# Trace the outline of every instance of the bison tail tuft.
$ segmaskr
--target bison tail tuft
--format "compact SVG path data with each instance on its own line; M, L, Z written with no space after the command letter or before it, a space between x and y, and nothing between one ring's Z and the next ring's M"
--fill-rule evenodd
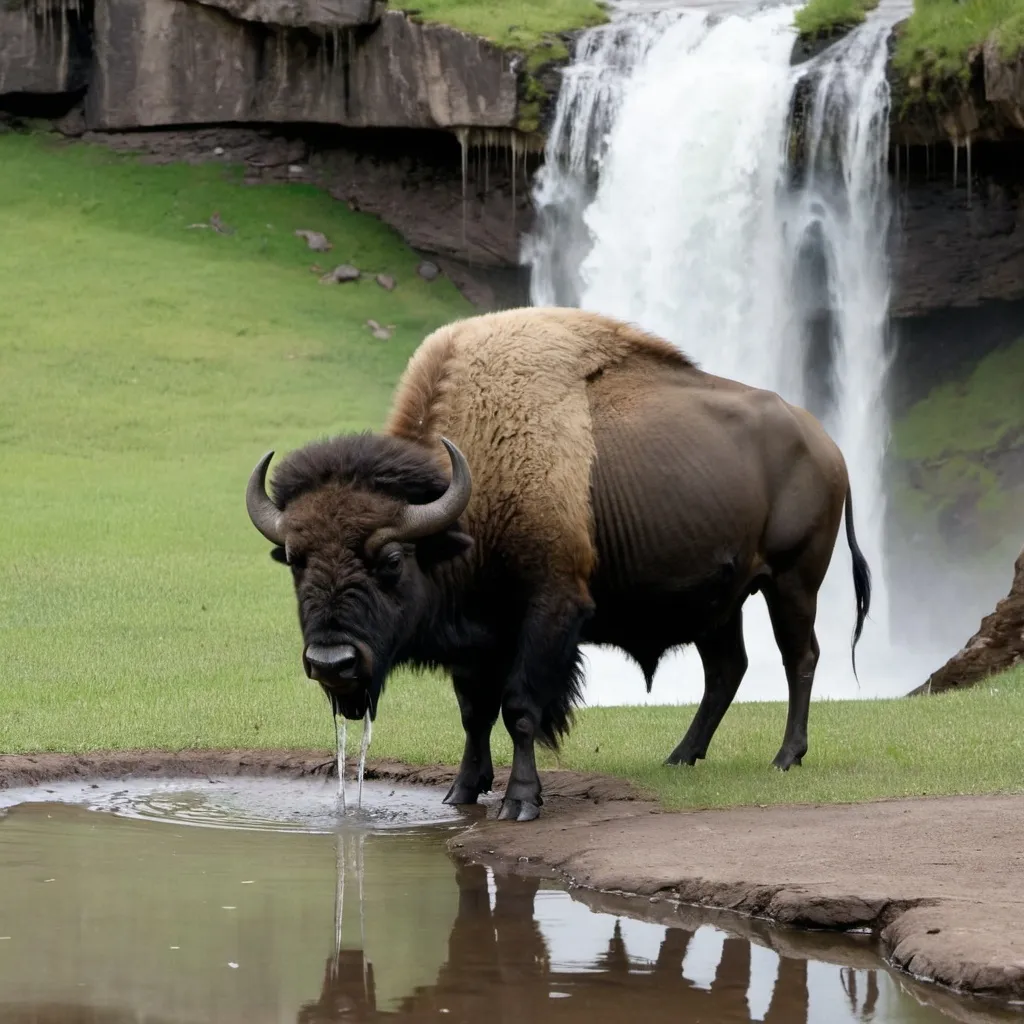
M869 612L871 595L871 573L866 559L858 544L854 526L852 496L852 490L848 485L845 501L846 534L853 562L853 578L857 609L857 616L851 644L851 658L854 674L858 680L856 662L856 646L861 636L865 620Z

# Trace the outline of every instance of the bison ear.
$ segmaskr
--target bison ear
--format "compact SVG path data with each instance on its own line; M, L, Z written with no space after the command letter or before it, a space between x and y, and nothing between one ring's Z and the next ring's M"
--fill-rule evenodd
M468 535L455 529L449 529L438 534L430 535L417 542L417 551L420 561L428 566L456 558L470 549L473 544L473 539Z
M275 546L270 553L272 559L282 564L288 565L288 558L285 548L281 546Z

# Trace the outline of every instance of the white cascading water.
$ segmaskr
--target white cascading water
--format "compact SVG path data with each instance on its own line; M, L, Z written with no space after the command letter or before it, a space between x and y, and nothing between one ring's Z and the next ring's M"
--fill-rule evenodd
M882 461L888 431L883 395L887 366L888 91L884 71L890 18L873 18L811 63L792 69L793 5L717 17L691 7L653 13L622 2L611 25L585 33L563 84L543 166L534 185L538 224L524 246L534 305L575 305L627 319L670 339L707 370L778 392L796 404L814 406L807 367L812 341L802 258L810 246L821 269L828 372L822 407L814 409L843 450L851 475L858 538L873 571L872 610L858 652L859 685L850 666L850 641L855 617L851 562L843 527L819 598L817 628L821 649L815 697L885 696L905 693L921 673L905 671L906 656L890 647L882 539L884 504ZM648 697L639 670L615 650L588 648L587 703L674 703L699 699L704 675L695 650L675 652L663 661ZM788 690L763 599L755 597L744 610L750 668L738 699L781 699ZM790 114L794 91L803 77L808 94L800 160L789 161Z

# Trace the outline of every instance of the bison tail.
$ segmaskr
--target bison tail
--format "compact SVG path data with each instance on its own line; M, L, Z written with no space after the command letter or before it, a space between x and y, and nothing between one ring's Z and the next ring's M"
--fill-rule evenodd
M857 616L851 644L851 659L855 678L857 678L856 657L855 650L862 633L864 623L869 611L871 595L871 571L857 541L853 517L852 490L848 485L845 501L846 534L853 562L853 577L857 608Z

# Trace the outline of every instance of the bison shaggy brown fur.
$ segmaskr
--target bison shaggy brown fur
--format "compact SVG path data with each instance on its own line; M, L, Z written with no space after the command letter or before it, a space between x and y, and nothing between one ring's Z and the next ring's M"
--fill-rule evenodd
M387 674L397 664L443 667L451 672L466 734L464 759L447 801L473 802L493 784L489 734L500 712L514 742L514 760L500 816L529 821L542 805L534 742L556 746L581 695L580 643L617 645L639 662L649 685L666 650L695 643L705 666L705 695L689 731L667 760L692 764L703 756L746 671L741 609L748 595L764 592L789 683L791 708L776 765L786 770L806 754L808 705L819 650L813 629L817 599L845 509L858 612L855 645L868 609L871 579L854 535L850 489L844 458L815 418L776 395L703 372L668 342L611 318L579 310L533 308L469 318L434 331L416 350L397 388L385 431L318 441L288 455L276 470L272 500L263 487L270 454L254 470L247 495L250 516L294 574L307 673L320 681L338 711L351 717L375 711Z

